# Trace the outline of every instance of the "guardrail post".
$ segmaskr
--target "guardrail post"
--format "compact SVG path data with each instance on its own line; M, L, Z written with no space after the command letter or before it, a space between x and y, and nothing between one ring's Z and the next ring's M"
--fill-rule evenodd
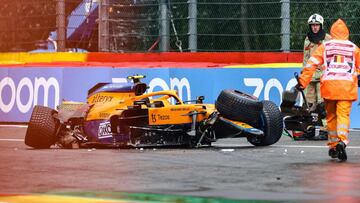
M290 50L290 0L281 0L281 50L284 52L289 52Z
M66 47L66 23L65 4L65 0L57 0L56 11L56 15L57 33L57 39L58 51L63 52L65 51Z
M197 0L190 0L188 1L189 5L188 7L189 19L189 39L188 37L189 44L189 48L190 52L196 52L197 50Z
M160 52L165 52L169 51L170 47L170 26L169 15L168 11L167 0L161 0L160 3L160 31Z
M109 47L109 0L99 0L99 6L98 13L99 11L98 32L99 38L98 46L98 50L102 52L107 52L110 50Z

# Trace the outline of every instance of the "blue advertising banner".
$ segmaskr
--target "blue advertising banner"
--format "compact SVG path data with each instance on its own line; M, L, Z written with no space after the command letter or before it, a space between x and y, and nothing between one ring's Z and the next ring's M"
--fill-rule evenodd
M64 68L62 72L62 78L64 82L62 86L62 99L70 101L85 101L86 99L88 90L99 82L111 82L111 76L110 74L111 68L103 67L98 68Z
M38 105L36 104L53 107L58 105L62 98L61 93L63 92L62 87L62 69L60 68L9 68L7 77L0 76L0 91L1 95L0 102L0 121L5 122L23 122L28 120L32 111L33 106Z
M186 68L131 68L89 67L53 68L55 67L43 68L25 68L0 68L0 122L27 122L30 117L32 111L32 107L38 104L48 106L54 109L62 100L81 101L85 101L87 96L87 90L100 82L126 82L128 76L138 74L147 75L143 81L149 85L148 92L163 90L174 89L178 91L180 97L184 100L190 100L194 99L198 96L205 96L205 103L214 103L219 93L224 89L236 89L253 95L257 97L261 100L270 100L279 105L282 99L282 91L291 89L296 83L294 76L294 72L299 72L300 68ZM360 119L359 108L356 101L354 102L351 114L351 127L360 127Z

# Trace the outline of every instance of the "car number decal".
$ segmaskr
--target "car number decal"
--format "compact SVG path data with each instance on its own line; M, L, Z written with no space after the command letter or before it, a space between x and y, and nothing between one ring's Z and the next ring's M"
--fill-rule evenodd
M108 120L107 122L101 123L99 125L98 134L98 138L100 139L105 138L112 137L111 126L110 122Z

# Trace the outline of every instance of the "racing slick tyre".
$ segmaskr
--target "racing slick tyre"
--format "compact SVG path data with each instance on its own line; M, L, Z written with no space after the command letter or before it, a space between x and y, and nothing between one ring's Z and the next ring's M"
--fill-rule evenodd
M57 140L56 133L57 129L59 126L59 119L54 118L54 114L57 114L57 112L50 108L42 106L35 106L32 113L28 126L27 131L25 137L25 144L31 147L38 149L43 149L50 148L51 145L55 144Z
M263 107L260 119L259 124L255 127L262 130L264 132L264 136L255 138L253 137L249 137L247 138L250 143L256 146L266 146L271 145L277 142L280 138L282 134L283 130L283 121L281 113L277 105L270 101L264 100L266 101L262 101L263 105Z
M224 117L232 120L244 122L252 126L255 126L261 113L263 106L262 102L255 97L239 91L237 90L223 90L218 97L215 104L215 107L220 114Z

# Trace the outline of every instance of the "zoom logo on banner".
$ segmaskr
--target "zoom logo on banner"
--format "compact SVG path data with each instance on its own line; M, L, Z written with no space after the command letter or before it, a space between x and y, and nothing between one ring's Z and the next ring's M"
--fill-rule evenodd
M270 78L269 80L265 80L265 82L263 78L244 78L244 82L245 86L251 87L255 87L255 91L251 94L259 98L263 96L264 100L274 100L275 98L274 97L276 96L270 94L272 89L278 92L280 100L280 104L282 100L282 94L284 90L284 88L282 84L278 79L274 78ZM297 82L295 78L289 80L285 86L285 90L289 90L297 84Z
M190 84L187 78L181 78L180 80L177 78L170 78L170 87L163 79L159 78L153 78L149 84L149 87L148 91L152 93L157 86L163 89L164 90L177 90L178 92L178 96L183 100L191 100L191 89ZM185 92L186 94L186 98L184 98L185 96Z
M60 89L59 84L56 78L52 77L46 79L43 77L36 77L33 81L27 77L21 78L19 82L16 84L12 77L6 77L0 80L0 110L5 113L12 111L15 107L22 113L26 113L30 111L33 107L39 103L39 96L43 95L43 105L48 107L50 100L52 104L53 103L55 108L59 104L60 96ZM54 97L49 99L50 91L54 91Z

